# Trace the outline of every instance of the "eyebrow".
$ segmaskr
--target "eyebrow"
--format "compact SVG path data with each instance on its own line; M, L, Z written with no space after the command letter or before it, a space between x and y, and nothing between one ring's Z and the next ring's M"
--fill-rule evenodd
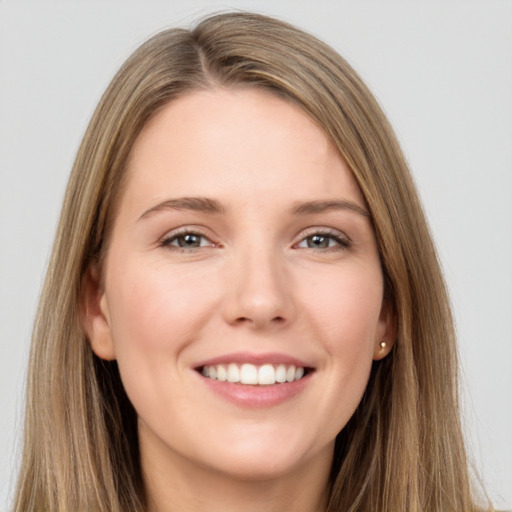
M166 200L152 207L143 213L139 219L140 220L148 217L158 212L168 210L188 210L213 214L220 214L226 211L220 202L216 200L204 197L182 197L173 199Z
M315 200L317 201L301 202L296 203L291 209L291 214L297 215L321 213L327 210L350 210L358 213L365 217L369 218L370 215L364 208L353 202L345 200Z
M149 217L157 212L169 210L187 210L213 214L220 214L225 213L225 208L220 202L214 199L203 197L180 197L182 198L168 199L158 204L145 211L138 220ZM371 217L365 209L353 202L345 200L313 200L315 201L299 202L295 203L290 210L291 215L303 215L321 213L328 210L348 210L356 212L365 217Z

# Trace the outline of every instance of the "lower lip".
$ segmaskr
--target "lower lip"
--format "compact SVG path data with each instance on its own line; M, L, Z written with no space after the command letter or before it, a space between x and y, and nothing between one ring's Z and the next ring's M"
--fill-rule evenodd
M311 379L312 373L310 373L298 380L290 383L282 383L271 385L246 385L238 383L223 382L205 377L198 373L198 375L207 387L221 397L241 407L252 408L266 408L276 406L291 399L303 391Z

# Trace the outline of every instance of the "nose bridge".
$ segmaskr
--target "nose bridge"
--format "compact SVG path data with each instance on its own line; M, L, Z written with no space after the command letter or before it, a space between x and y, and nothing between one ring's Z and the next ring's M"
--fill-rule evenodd
M234 251L232 266L229 278L230 282L226 299L225 310L226 320L230 323L246 323L255 328L263 328L269 325L282 324L291 320L293 313L291 293L291 283L285 267L283 257L268 240L258 243L253 240Z

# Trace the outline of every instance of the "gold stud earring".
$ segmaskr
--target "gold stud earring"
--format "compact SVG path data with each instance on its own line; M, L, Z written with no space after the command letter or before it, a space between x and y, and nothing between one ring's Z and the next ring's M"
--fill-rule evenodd
M387 345L385 341L381 341L379 345L380 345L381 350L384 350L385 349Z

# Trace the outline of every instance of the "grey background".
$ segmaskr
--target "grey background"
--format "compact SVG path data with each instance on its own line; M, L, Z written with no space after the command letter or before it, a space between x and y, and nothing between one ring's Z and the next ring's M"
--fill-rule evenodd
M310 31L331 44L354 65L382 103L396 129L414 173L437 242L452 297L458 330L463 371L463 410L469 447L475 464L497 508L512 508L512 41L512 2L505 0L303 1L299 0L210 2L206 1L51 1L0 0L0 500L0 510L6 510L19 459L24 383L31 325L67 178L78 144L94 107L110 78L125 58L150 35L167 26L190 24L194 19L209 12L235 8L277 15Z

